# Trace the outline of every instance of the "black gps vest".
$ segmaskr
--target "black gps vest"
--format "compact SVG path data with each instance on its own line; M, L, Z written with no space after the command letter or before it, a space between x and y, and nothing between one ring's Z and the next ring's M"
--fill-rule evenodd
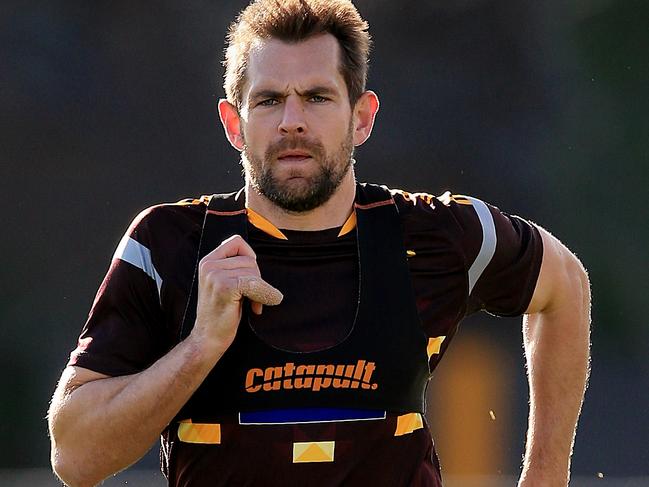
M178 415L176 419L191 419L195 422L207 422L219 414L294 408L354 408L395 412L425 412L425 390L429 375L425 336L417 312L397 208L387 188L359 183L356 189L355 209L357 222L360 297L356 317L348 337L328 349L311 352L297 352L278 349L259 338L249 323L249 306L244 306L241 320L234 341ZM212 195L206 212L198 254L199 260L231 236L237 234L247 240L247 219L243 191L229 195ZM189 334L195 320L198 280L195 274L187 308L180 332L181 340Z

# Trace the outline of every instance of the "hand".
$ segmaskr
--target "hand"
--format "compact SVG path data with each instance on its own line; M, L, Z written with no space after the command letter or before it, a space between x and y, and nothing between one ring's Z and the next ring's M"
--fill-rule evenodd
M240 235L234 235L223 242L218 247L201 259L198 272L198 298L196 319L192 334L212 343L223 351L228 348L234 339L241 317L244 297L251 299L251 308L254 313L261 314L263 305L277 305L282 301L283 297L280 291L261 279L255 253Z

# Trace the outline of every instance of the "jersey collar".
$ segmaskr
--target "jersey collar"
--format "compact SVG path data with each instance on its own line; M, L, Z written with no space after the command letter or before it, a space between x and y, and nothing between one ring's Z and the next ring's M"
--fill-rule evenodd
M246 208L246 211L248 220L251 224L269 235L282 240L288 240L285 234L268 220L261 215L250 208ZM341 237L351 232L356 226L356 216L355 211L353 211L341 228L338 237Z

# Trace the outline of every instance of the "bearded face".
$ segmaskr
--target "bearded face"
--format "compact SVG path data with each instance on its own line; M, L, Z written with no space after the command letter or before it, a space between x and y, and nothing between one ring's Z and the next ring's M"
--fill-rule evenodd
M352 158L354 146L352 141L353 127L350 123L345 139L331 151L327 151L323 144L316 139L305 136L288 136L270 144L261 157L256 154L245 144L242 154L243 171L255 190L286 211L298 213L310 211L327 202L335 192L352 165Z

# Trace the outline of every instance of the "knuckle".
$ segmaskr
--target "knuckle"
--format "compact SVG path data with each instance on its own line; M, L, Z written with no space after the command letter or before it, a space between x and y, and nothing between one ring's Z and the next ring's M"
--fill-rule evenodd
M234 234L221 242L220 246L228 245L228 244L241 242L244 239L238 234Z
M236 294L237 290L236 281L235 282L216 272L210 272L199 284L199 293L205 297L203 298L211 301L214 300L218 301Z

